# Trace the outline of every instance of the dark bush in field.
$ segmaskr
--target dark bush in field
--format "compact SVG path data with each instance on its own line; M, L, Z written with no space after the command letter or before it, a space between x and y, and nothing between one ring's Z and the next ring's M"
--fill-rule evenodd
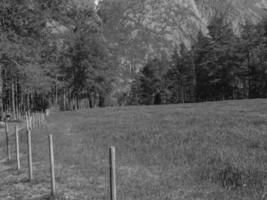
M244 169L237 167L236 167L228 161L224 161L220 159L216 158L212 158L205 164L207 165L202 165L197 171L197 175L201 182L202 181L210 181L228 189L236 189L244 187L262 189L263 187L264 180L267 174L259 169L254 168Z

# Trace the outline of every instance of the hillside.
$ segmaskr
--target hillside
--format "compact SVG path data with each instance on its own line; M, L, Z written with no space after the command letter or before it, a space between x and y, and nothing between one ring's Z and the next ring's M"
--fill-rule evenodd
M133 0L129 1L115 0L104 0L100 6L100 14L104 21L104 33L107 39L111 44L115 52L119 57L121 65L125 68L133 71L141 67L144 62L150 57L155 56L169 55L176 45L184 43L188 48L196 37L199 31L208 34L207 27L211 18L219 11L225 14L228 21L232 23L234 31L238 33L240 28L240 24L244 24L247 21L257 23L264 14L267 7L267 2L264 0L235 0L231 1L209 0L145 0Z
M33 142L34 182L30 184L27 180L26 160L26 142L25 133L21 131L23 157L22 170L19 176L15 170L15 163L8 164L3 161L4 146L1 144L0 159L0 187L0 199L14 199L29 200L49 199L49 176L47 134L54 134L56 169L56 177L58 194L56 199L80 200L87 199L108 199L108 148L112 145L116 146L117 154L118 199L131 200L135 199L150 200L160 200L164 199L173 200L235 200L240 199L244 200L259 199L266 193L266 187L267 125L267 103L265 99L253 100L213 102L194 104L156 106L123 107L109 108L72 112L60 112L52 114L49 118L45 127L33 131Z

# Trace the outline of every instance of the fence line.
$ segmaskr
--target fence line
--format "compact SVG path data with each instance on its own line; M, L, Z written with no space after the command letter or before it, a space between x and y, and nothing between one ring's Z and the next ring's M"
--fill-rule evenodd
M109 155L110 171L110 200L115 200L117 199L116 195L117 197L116 182L116 164L115 151L115 147L113 146L111 147L110 147L109 151Z
M49 149L50 161L50 165L51 181L51 196L54 196L56 192L55 181L55 177L54 162L54 157L53 142L53 136L51 135L48 136L49 144Z
M42 114L38 113L38 114L33 113L33 114L26 113L26 121L27 143L27 147L28 167L28 171L29 181L32 182L33 178L33 174L32 151L32 129L36 127L40 127L44 124L46 117L51 113L47 112ZM115 147L111 146L109 149L109 172L110 182L109 186L110 190L110 200L117 200L117 196L116 175L116 162ZM55 170L54 157L54 150L53 135L49 135L48 137L49 149L50 167L51 189L51 196L55 196L56 192ZM17 169L19 173L21 169L20 156L20 136L19 131L25 128L18 129L20 128L16 124L15 129L15 137ZM7 153L8 159L10 162L11 158L9 140L9 133L8 124L6 120L5 123L6 140L7 148Z
M28 152L28 162L29 178L30 183L33 179L33 174L32 159L32 152L31 137L31 130L27 130L27 136Z
M21 167L20 164L20 152L19 137L19 131L17 126L15 126L15 130L16 140L16 151L17 165L17 169L19 173Z

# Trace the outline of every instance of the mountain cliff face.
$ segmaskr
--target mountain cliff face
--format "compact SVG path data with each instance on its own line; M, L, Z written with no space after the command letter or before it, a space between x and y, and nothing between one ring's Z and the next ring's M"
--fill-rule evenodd
M104 23L103 27L105 36L109 40L114 51L118 56L123 67L134 71L139 68L145 63L147 59L153 56L169 55L174 48L182 42L189 47L196 37L199 31L208 34L207 27L211 18L217 13L223 14L232 23L234 31L238 33L241 25L247 21L255 23L264 15L267 8L267 0L234 0L230 1L214 0L103 0L100 6L99 14L102 18Z

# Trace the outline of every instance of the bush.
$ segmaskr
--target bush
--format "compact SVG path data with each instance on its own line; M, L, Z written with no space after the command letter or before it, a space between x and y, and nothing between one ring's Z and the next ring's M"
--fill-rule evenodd
M197 172L197 176L200 180L201 181L210 181L223 187L229 189L237 189L242 187L257 188L261 189L263 186L264 180L266 176L266 172L262 171L259 169L255 168L243 169L236 167L231 163L227 161L224 161L218 158L210 158L206 163L198 168Z

